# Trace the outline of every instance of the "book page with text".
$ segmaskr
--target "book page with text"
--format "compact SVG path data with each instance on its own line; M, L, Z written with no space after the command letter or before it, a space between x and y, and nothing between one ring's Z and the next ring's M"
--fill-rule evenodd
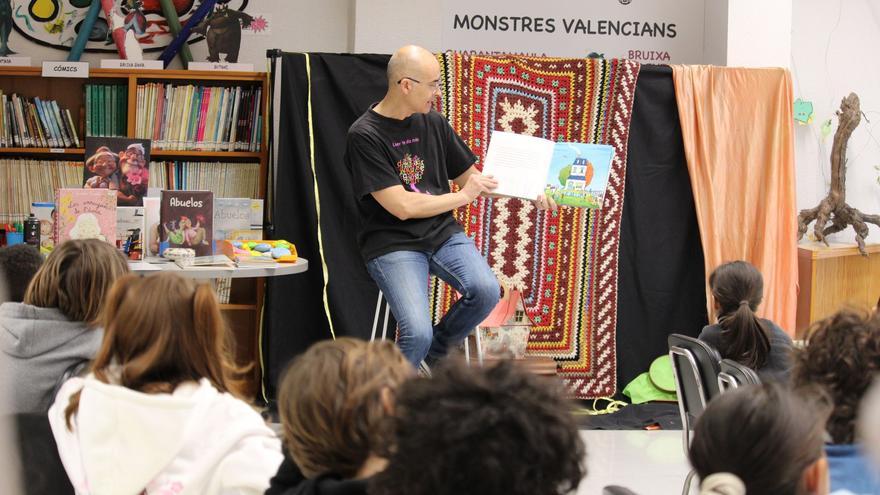
M492 133L483 168L483 174L492 175L497 179L499 184L492 194L515 197L535 200L544 191L545 181L554 149L554 145L552 141L536 137L505 132L496 130Z

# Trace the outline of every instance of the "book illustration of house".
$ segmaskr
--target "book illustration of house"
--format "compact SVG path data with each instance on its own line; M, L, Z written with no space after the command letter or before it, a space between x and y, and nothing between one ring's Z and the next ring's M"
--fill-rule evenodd
M570 172L565 184L565 189L574 190L585 190L592 180L594 173L594 168L592 163L584 157L577 157L571 165Z

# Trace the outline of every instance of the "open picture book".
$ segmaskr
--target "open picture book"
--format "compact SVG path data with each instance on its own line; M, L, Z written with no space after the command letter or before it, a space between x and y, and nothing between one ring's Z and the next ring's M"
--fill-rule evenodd
M541 194L553 198L558 205L598 209L602 207L615 149L609 145L561 142L554 142L547 139L495 130L492 134L483 166L483 173L495 177L499 184L492 194L534 200Z

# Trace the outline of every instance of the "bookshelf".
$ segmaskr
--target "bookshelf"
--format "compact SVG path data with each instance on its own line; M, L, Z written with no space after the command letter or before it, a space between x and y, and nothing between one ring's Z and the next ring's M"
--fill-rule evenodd
M267 73L165 70L91 69L88 78L43 78L40 67L0 67L0 91L7 95L54 100L60 108L69 110L77 134L82 144L86 133L86 86L109 85L126 88L119 107L125 109L124 124L117 126L126 130L124 137L136 138L138 122L138 87L152 83L177 87L189 85L207 87L247 89L259 109L260 120L255 117L252 129L256 131L252 146L258 150L236 151L185 149L151 149L150 160L197 164L203 168L212 165L257 164L256 199L265 198L267 185L268 133L269 77ZM253 365L253 370L245 392L255 398L260 389L259 332L265 285L263 278L233 279L229 302L220 306L235 337L235 357L239 365ZM50 199L40 197L24 198L33 188L29 183L32 173L24 172L11 180L3 173L14 174L15 168L53 161L83 164L85 151L82 147L53 148L9 146L0 148L0 196L0 217L3 223L28 216L29 211L22 208L28 201L42 201ZM165 166L163 184L175 184L173 166ZM42 181L42 188L81 185L81 176L79 184ZM181 100L185 108L192 108L191 101ZM65 180L72 181L69 173ZM15 201L14 194L20 197Z

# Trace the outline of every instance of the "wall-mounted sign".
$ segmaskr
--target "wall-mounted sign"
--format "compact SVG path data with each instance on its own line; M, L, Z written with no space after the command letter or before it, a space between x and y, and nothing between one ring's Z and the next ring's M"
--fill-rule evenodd
M551 2L533 2L502 0L443 0L441 44L443 50L470 51L490 54L511 53L541 56L623 58L644 62L695 64L704 62L705 0L670 0L659 2L652 0L558 0Z

